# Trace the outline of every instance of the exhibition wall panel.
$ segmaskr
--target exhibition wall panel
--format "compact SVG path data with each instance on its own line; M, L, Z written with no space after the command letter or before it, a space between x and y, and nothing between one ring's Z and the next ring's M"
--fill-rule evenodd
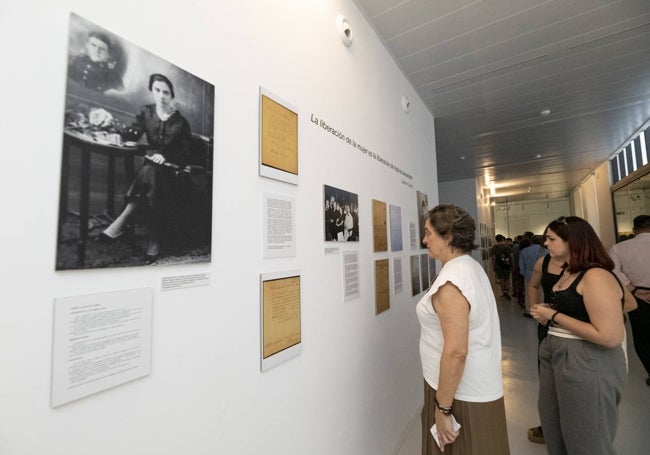
M428 196L429 209L438 198L433 118L352 1L218 1L158 2L60 0L56 2L4 0L0 20L3 60L12 70L2 72L4 111L1 125L5 174L1 182L3 214L0 233L3 240L0 336L0 453L9 455L58 454L243 454L394 454L422 403L422 378L418 349L419 329L414 306L423 294L412 296L408 273L409 256L426 252L408 236L418 234L418 191ZM72 12L214 86L214 131L201 133L213 137L211 262L148 265L84 270L55 270L70 17ZM50 406L54 298L144 288L153 289L151 375L54 408ZM292 270L300 274L300 354L263 372L260 368L260 275ZM260 87L294 106L298 114L298 171L296 184L259 176ZM281 195L294 203L295 257L264 257L264 194ZM358 241L328 241L325 236L325 185L358 195ZM403 250L373 252L372 199L400 208ZM389 259L391 275L395 257L402 260L404 291L396 292L390 277L390 308L376 315L375 261ZM358 251L359 299L344 301L343 251ZM349 48L342 43L335 23L340 14L351 23L353 40ZM90 185L102 186L105 173L91 174ZM200 286L172 286L168 283L191 282L197 275Z

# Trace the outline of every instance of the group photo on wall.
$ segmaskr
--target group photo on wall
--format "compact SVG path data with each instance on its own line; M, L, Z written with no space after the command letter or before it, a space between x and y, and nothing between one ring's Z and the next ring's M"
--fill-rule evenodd
M71 13L69 35L56 265L56 270L211 262L214 102L214 86L194 75L79 16Z
M358 196L357 194L330 186L324 184L324 211L325 229L324 240L344 242L352 241L359 242L359 227Z

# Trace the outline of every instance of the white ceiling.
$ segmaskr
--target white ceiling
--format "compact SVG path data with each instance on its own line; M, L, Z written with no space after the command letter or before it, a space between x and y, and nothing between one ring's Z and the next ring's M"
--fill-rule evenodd
M439 182L487 176L494 182L498 201L563 197L617 150L650 116L650 0L355 0L379 35L385 45L434 116ZM551 114L543 118L540 111L550 108Z

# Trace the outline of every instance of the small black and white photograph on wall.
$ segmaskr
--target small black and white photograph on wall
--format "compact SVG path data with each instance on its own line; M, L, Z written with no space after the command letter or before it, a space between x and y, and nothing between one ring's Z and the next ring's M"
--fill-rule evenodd
M429 256L428 259L428 271L429 273L428 277L429 287L432 285L437 275L436 264L436 263L435 259Z
M421 281L420 272L420 260L418 255L410 255L410 268L411 276L412 292L412 296L418 295L421 291L421 286L420 279Z
M426 248L426 245L422 241L424 234L424 228L429 208L428 205L428 197L426 194L416 190L418 216L419 236L420 248Z
M402 236L402 228L401 207L390 204L389 207L390 233L391 251L402 251L403 247Z
M211 262L214 105L214 86L200 78L75 14L70 14L64 123L62 134L62 160L56 264L56 270L84 269Z
M430 287L429 274L429 257L427 253L420 255L420 265L421 285L422 291L426 291Z
M359 226L358 195L354 193L326 185L324 185L324 227L325 231L324 236L325 241L350 242L359 242Z

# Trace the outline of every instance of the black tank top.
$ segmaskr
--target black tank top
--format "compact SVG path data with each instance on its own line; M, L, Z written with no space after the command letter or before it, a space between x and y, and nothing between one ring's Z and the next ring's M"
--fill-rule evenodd
M580 272L579 274L569 287L564 290L556 291L551 291L549 301L556 310L578 320L589 323L590 319L585 306L583 296L577 292L577 286L588 270L596 267L588 267ZM615 278L621 288L623 295L621 302L623 305L624 295L622 285L616 276L611 271L604 269L611 273Z
M543 291L544 297L544 302L550 302L550 298L553 287L564 273L564 268L560 274L552 274L548 272L548 268L551 257L549 254L546 254L543 260L542 267L542 274L540 282Z

